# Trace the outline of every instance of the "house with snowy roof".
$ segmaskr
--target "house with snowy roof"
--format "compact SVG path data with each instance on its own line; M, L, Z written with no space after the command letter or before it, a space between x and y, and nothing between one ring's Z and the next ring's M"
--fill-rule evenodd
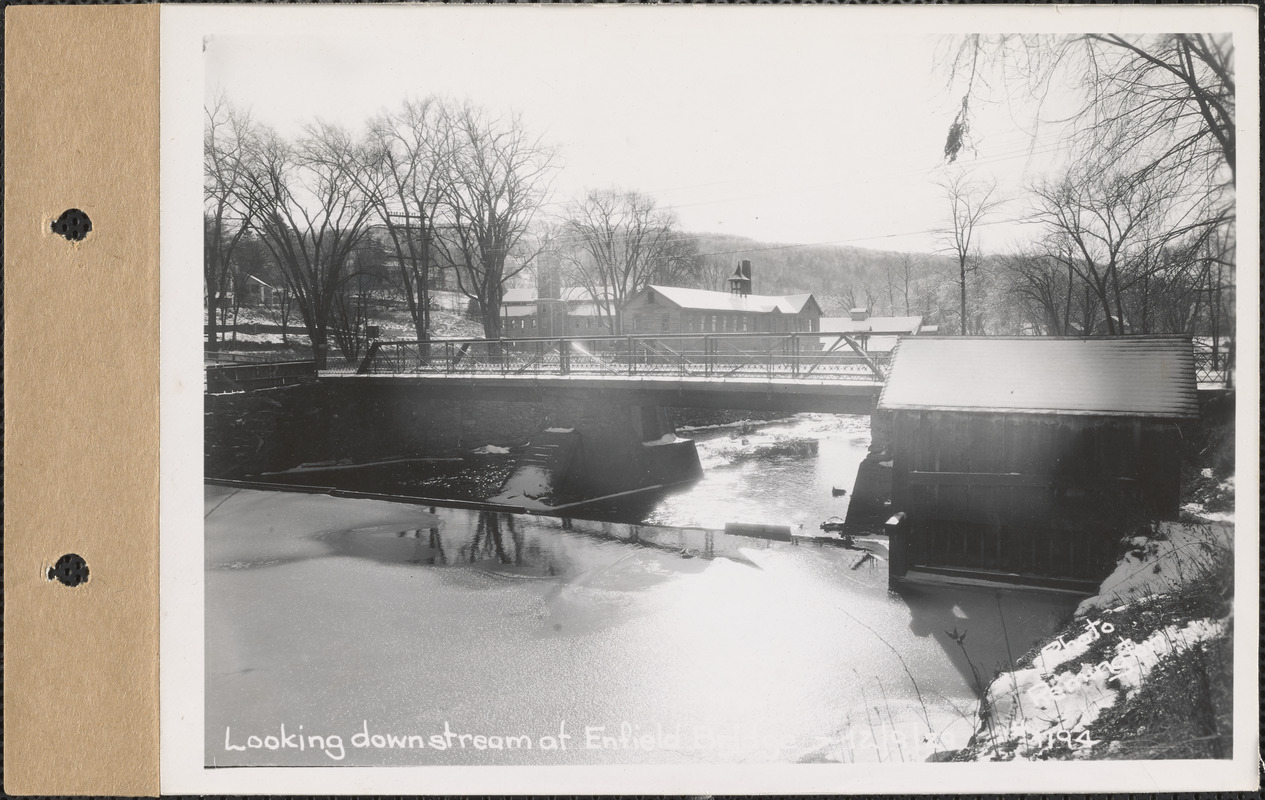
M622 308L623 334L666 334L785 333L818 331L822 310L812 294L774 295L753 294L752 263L743 259L728 280L730 291L725 292L657 285L647 286L629 298Z
M923 328L921 316L871 316L868 308L852 308L847 317L821 317L820 328L822 333L850 334L863 350L871 353L882 354L890 353L900 336L917 335ZM838 336L822 336L822 349L831 349L837 342Z
M605 336L613 333L617 316L615 303L609 293L601 293L601 302L596 301L592 292L583 287L563 287L556 292L557 297L541 296L537 287L515 287L505 291L502 297L501 308L503 336L508 338Z

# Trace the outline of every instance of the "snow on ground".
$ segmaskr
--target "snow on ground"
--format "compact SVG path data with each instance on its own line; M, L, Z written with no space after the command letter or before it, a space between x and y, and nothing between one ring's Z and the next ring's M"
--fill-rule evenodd
M1203 574L1218 552L1233 547L1233 526L1223 522L1211 522L1204 524L1162 522L1157 525L1157 537L1136 537L1130 542L1136 547L1120 561L1113 573L1103 581L1098 594L1083 601L1076 609L1079 616L1096 609L1104 609L1175 591Z
M535 465L526 465L514 472L506 482L501 493L488 499L492 502L521 505L530 501L536 506L540 506L539 499L552 493L552 477L548 470Z
M489 444L482 447L476 448L472 452L476 454L489 455L502 455L507 454L510 452L509 448Z
M1233 545L1233 526L1222 522L1190 523L1158 522L1153 536L1136 536L1129 542L1133 547L1101 585L1098 594L1079 603L1075 615L1083 626L1080 636L1065 642L1062 637L1046 644L1028 667L999 674L985 693L988 715L977 731L976 760L1040 757L1045 748L1060 741L1054 735L1075 737L1074 753L1090 742L1088 729L1104 710L1137 693L1160 660L1186 650L1200 642L1227 634L1227 620L1204 618L1160 628L1138 644L1128 639L1114 640L1095 664L1081 658L1101 639L1111 637L1114 626L1094 616L1177 591L1206 575Z
M1094 664L1082 662L1077 670L1054 675L1054 667L1081 656L1100 633L1092 637L1089 632L1060 649L1057 640L1043 649L1033 667L1002 674L990 686L986 695L990 718L980 729L986 746L977 749L976 760L986 761L1011 751L1018 759L1038 755L1049 742L1049 734L1066 732L1073 737L1081 736L1103 711L1111 707L1119 700L1131 697L1143 686L1148 675L1163 658L1182 652L1199 643L1226 634L1225 620L1199 619L1182 626L1172 625L1156 631L1140 644L1124 639L1115 646L1111 659Z
M923 760L935 750L960 748L970 734L974 706L970 669L942 632L955 624L970 625L973 663L988 671L1009 659L993 592L918 590L895 598L887 589L885 570L852 569L857 555L837 548L768 543L715 534L716 559L627 541L634 531L642 543L666 529L560 520L541 516L491 514L296 493L266 492L211 486L206 488L206 764L222 766L677 763ZM1011 644L1025 649L1052 630L1069 605L1017 592L1005 609ZM456 744L446 750L432 747L429 734L527 735L537 744L563 727L573 745L564 751L493 752ZM288 732L341 736L340 760L319 750L241 748L253 737L276 735L283 723ZM367 727L369 734L427 735L425 748L397 749L355 745L351 737ZM587 727L611 736L652 733L656 748L585 746Z
M668 433L655 440L644 442L645 446L656 446L676 443L688 440L678 437L672 433Z

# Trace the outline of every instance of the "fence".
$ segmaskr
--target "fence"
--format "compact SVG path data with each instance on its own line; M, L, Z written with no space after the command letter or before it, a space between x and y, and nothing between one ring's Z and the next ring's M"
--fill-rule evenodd
M1234 344L1232 340L1224 340L1216 343L1209 337L1196 337L1193 342L1196 377L1197 382L1202 385L1212 385L1233 389L1234 355Z
M548 338L457 339L375 342L355 373L360 374L420 374L509 376L540 375L611 377L654 376L677 377L793 379L848 381L883 380L887 354L865 354L851 337L834 334L793 334L742 333L705 335L612 336ZM831 344L823 350L823 341Z

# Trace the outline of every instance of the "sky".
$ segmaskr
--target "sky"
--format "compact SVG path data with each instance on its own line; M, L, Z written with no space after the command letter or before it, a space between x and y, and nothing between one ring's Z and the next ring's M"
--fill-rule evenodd
M322 25L320 14L304 16L304 24L211 33L204 45L206 95L221 91L258 120L292 136L315 117L357 130L372 116L409 98L434 94L473 101L496 113L521 112L529 128L558 149L560 165L545 214L557 214L591 188L640 190L676 212L686 231L742 235L766 242L847 244L878 249L931 252L942 250L949 205L935 181L953 168L968 167L982 180L995 180L1004 203L979 235L985 251L1005 251L1035 236L1034 226L1015 222L1031 210L1022 188L1051 167L1059 145L1047 128L1032 138L1032 111L1019 96L1014 104L976 105L973 123L976 149L946 167L941 151L961 96L934 59L942 37L896 24L856 26L856 17L826 8L791 14L760 8L453 8L432 6L339 17L335 25Z

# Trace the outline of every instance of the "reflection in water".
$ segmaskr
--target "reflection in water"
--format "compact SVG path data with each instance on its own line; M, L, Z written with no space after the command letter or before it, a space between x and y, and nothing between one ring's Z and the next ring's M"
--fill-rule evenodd
M387 563L442 567L474 567L501 577L571 578L589 571L608 568L612 562L641 550L658 552L676 561L723 558L754 567L739 548L768 546L765 542L703 529L680 529L542 516L521 516L489 511L473 511L433 507L428 510L439 525L384 525L322 532L313 536L336 555L364 558Z
M693 528L505 514L297 493L228 490L210 485L206 499L206 764L222 766L324 764L319 752L225 750L225 736L275 731L280 719L350 736L362 727L398 735L439 733L445 724L469 733L555 734L558 724L619 726L710 731L710 744L676 750L516 751L349 749L345 765L659 763L863 760L871 749L883 760L926 758L927 748L904 751L888 743L883 723L946 748L969 737L977 710L973 670L989 676L1055 626L1075 601L926 589L895 595L888 590L881 548L864 536L856 539L866 550L773 542ZM742 737L750 730L793 740L793 747L771 751ZM970 662L947 632L969 630Z

